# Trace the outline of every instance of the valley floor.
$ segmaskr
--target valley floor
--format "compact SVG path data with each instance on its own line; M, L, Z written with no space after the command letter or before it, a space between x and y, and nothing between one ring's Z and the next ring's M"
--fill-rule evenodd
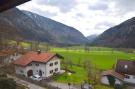
M84 81L87 81L87 72L84 68L84 66L83 68L85 62L91 62L92 68L93 68L92 71L98 71L96 72L98 83L95 85L96 89L113 89L107 86L101 85L99 79L100 81L100 75L102 71L110 69L113 69L118 59L131 60L135 60L135 54L133 53L129 53L121 51L117 51L110 48L106 49L108 48L101 48L95 47L97 48L91 48L91 50L87 51L86 51L82 49L76 48L75 50L73 49L68 49L68 50L65 48L54 48L50 51L55 52L63 56L64 56L64 60L61 61L67 62L71 62L69 63L71 64L67 65L69 70L71 70L75 72L76 73L74 73L70 75L69 75L66 73L63 74L59 76L56 76L54 79L56 80L54 81L66 83L71 82L73 84L80 84ZM64 68L64 65L61 66ZM91 82L91 79L90 80Z

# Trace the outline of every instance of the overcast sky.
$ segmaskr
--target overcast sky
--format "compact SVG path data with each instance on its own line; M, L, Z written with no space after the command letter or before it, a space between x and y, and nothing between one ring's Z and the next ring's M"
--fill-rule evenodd
M135 16L135 0L33 0L31 1L26 3L19 6L17 7L20 9L27 10L41 15L52 19L65 24L69 26L71 26L77 29L81 32L86 36L94 34L99 34L103 32L109 28L114 26L122 22Z

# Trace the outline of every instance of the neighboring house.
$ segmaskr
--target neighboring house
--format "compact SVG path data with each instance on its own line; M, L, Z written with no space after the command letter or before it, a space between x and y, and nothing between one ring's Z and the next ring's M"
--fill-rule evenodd
M135 84L135 60L118 60L117 64L116 65L115 71L119 73L124 75L125 77L124 78L124 82L127 83Z
M60 68L60 59L63 58L63 57L59 55L54 53L49 53L39 51L37 52L30 51L32 52L29 52L25 54L17 60L13 62L15 65L16 74L22 75L28 77L32 76L33 75L40 75L40 76L45 78L48 77L49 77L56 73L59 73L61 69Z
M0 51L0 64L8 64L22 56L22 55L15 50L11 49L4 49Z
M101 82L104 84L109 85L108 75L109 76L113 76L115 79L115 84L123 84L123 82L124 76L112 70L110 70L102 72L101 77Z
M111 70L102 72L101 77L101 81L104 85L105 84L109 85L109 81L107 76L113 76L114 77L116 81L115 80L115 84L121 84L126 83L131 84L135 84L135 61L133 60L118 60L117 62L114 70Z

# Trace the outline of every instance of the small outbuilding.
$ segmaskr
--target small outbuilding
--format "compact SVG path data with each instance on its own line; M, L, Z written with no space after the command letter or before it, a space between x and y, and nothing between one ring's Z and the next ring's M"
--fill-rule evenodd
M110 70L102 72L101 77L101 82L104 84L109 85L109 81L108 77L110 76L114 77L115 81L115 84L121 84L119 85L123 84L123 82L124 76L112 70Z
M115 80L115 84L124 84L122 83L127 84L135 84L135 60L125 60L119 59L117 62L114 70L103 71L101 75L101 83L108 85L109 85L109 81L108 76L112 76Z

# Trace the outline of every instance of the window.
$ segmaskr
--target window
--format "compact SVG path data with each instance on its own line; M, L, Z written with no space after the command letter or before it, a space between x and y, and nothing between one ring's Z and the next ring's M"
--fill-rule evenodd
M53 70L51 70L50 73L51 75L53 72Z
M11 60L12 61L14 61L13 57Z
M50 66L53 66L53 63L50 63Z
M55 65L59 64L57 63L59 62L55 62Z
M32 66L32 64L29 64L29 66Z
M125 75L125 78L129 79L130 77L131 76Z
M58 68L56 68L55 71L56 73L58 70Z
M36 66L39 66L39 64L36 64Z
M124 65L124 68L127 69L128 69L128 65Z
M23 73L23 70L21 70L20 73Z

